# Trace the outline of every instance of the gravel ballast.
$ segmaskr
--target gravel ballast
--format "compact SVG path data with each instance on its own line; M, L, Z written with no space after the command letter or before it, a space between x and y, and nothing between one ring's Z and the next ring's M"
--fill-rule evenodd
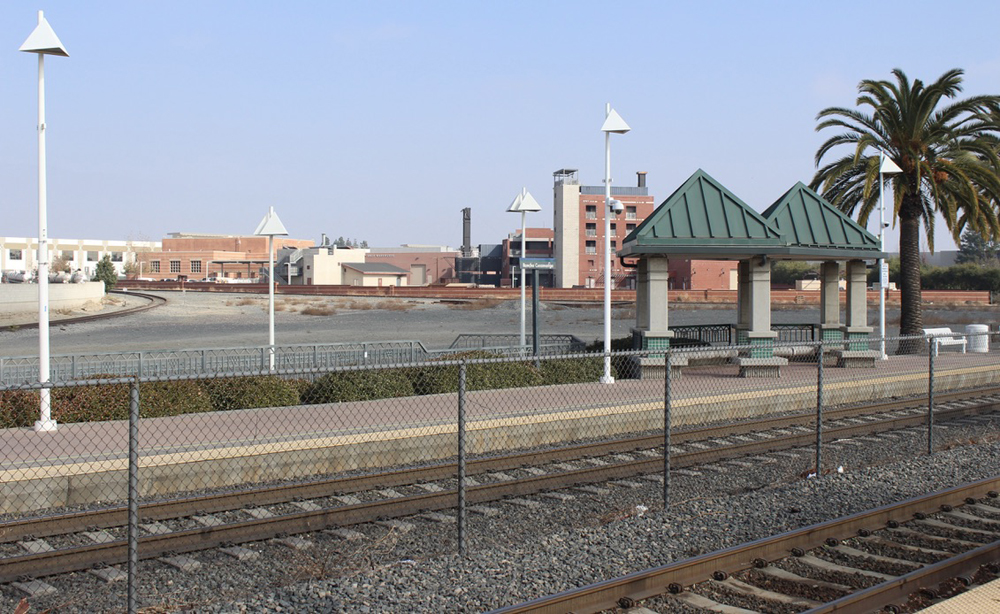
M139 606L161 611L237 612L480 612L723 548L994 475L1000 463L1000 418L993 421L960 420L937 428L938 453L926 457L926 434L919 429L903 430L904 436L856 445L830 445L824 450L825 474L817 479L805 479L814 459L808 451L796 459L781 456L779 462L764 462L760 457L743 458L754 466L717 465L720 470L672 476L671 507L662 511L660 483L637 479L641 487L607 484L601 496L568 489L569 501L529 495L543 505L534 507L498 502L486 504L502 513L492 516L469 513L469 554L464 560L456 554L456 525L425 518L408 518L412 531L376 524L351 527L364 536L355 540L324 532L300 536L312 542L308 550L298 550L273 542L244 545L262 555L255 561L240 561L217 550L191 554L204 565L198 573L184 573L154 559L140 563ZM88 573L73 573L46 580L59 589L58 595L30 600L33 612L50 606L66 612L123 611L126 591L123 583L105 584ZM9 585L0 587L0 611L12 611L21 595Z

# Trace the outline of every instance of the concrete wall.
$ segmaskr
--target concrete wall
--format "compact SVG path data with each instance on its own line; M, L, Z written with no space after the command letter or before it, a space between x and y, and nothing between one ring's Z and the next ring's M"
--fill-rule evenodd
M105 295L103 282L87 282L76 284L49 284L50 313L59 310L67 310L78 309L90 302L100 301ZM38 286L34 284L0 284L0 314L38 313Z

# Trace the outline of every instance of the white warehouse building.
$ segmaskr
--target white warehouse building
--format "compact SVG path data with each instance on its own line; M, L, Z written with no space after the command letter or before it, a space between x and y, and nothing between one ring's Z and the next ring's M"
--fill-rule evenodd
M89 239L63 239L49 238L49 259L51 264L57 258L68 264L72 271L82 270L88 277L95 273L97 264L105 255L109 255L119 276L124 275L124 268L127 263L136 261L137 253L161 250L161 243L157 241L124 241ZM37 268L38 239L21 237L0 237L0 272L30 272Z

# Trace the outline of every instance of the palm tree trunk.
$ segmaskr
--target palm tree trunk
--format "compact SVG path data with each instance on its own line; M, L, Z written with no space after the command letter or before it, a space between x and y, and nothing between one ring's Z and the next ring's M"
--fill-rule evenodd
M899 252L900 250L901 306L900 335L910 335L922 335L922 328L920 262L920 213L913 215L913 209L918 207L908 206L907 201L912 197L906 196L899 213L900 227ZM897 353L902 354L918 353L923 347L923 342L914 340L900 343Z

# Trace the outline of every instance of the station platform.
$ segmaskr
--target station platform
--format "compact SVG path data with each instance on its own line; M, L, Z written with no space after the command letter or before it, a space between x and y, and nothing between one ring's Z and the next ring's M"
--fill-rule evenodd
M998 579L965 592L950 599L920 610L921 614L971 614L977 612L984 614L1000 612L1000 579Z
M203 489L222 488L455 458L457 450L457 392L363 402L211 412L140 421L140 488L143 496L164 497ZM588 439L662 430L665 380L621 380L611 384L591 383L468 392L466 398L468 454L487 454ZM123 421L61 424L56 432L39 433L29 429L0 429L0 513L18 513L104 501L123 501L127 495L128 425ZM815 409L817 399L817 364L791 362L776 379L740 379L736 364L689 368L672 382L671 424L673 428ZM928 394L928 356L893 356L869 369L824 368L824 407ZM942 354L935 359L935 389L941 392L1000 384L1000 354Z

